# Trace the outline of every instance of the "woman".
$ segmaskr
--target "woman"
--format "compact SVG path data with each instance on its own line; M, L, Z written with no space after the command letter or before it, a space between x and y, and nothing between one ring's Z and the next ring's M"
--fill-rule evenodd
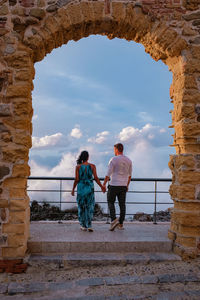
M102 191L105 192L105 189L97 176L96 169L95 165L88 162L89 157L89 153L86 151L82 151L78 159L77 160L77 164L75 172L75 178L71 195L74 196L74 191L77 185L77 192L78 214L78 218L81 226L81 230L86 231L93 232L92 226L91 222L92 222L93 215L95 203L94 194L94 187L93 178L101 188Z

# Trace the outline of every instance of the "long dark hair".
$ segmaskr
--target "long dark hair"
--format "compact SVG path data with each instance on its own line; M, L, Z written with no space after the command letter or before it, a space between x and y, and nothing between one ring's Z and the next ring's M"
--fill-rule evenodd
M77 160L77 164L79 164L83 163L87 161L89 157L89 153L86 151L82 151Z

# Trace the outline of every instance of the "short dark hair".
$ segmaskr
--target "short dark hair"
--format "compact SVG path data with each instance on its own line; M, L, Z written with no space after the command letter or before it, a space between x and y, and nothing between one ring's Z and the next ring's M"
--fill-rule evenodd
M124 149L124 148L123 144L119 143L115 144L114 147L118 149L118 151L122 153Z

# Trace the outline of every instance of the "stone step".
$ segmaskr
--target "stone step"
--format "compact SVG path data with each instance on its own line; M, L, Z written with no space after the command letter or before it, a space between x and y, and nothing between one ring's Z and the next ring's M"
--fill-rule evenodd
M117 253L121 254L128 253L143 253L147 252L152 253L160 252L165 253L170 253L172 250L172 243L167 236L169 227L169 223L154 225L153 224L129 223L128 222L124 224L125 230L119 230L117 229L113 232L109 231L109 225L102 223L93 223L94 232L82 232L78 223L74 222L68 222L60 224L53 222L31 222L30 238L28 244L28 249L31 254L43 254L41 255L56 254L83 253Z
M70 253L63 255L31 255L29 261L30 265L31 263L46 264L54 264L56 268L67 268L70 266L104 266L111 265L142 264L148 264L152 262L163 262L181 261L181 258L179 256L172 253L163 253L159 252L151 253L128 253L121 254L123 253Z
M159 242L161 241L130 241L132 242L124 241L96 242L94 241L77 241L79 242L73 241L62 242L50 241L28 241L28 248L31 254L51 254L82 253L128 253L134 253L147 252L147 251L151 253L158 252L168 253L172 251L172 244L170 240Z

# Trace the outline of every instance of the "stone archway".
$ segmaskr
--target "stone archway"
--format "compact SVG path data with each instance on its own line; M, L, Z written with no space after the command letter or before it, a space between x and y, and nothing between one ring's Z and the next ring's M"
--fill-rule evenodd
M195 0L188 1L174 0L163 1L157 0L55 0L49 5L47 0L1 0L0 15L0 114L1 154L0 175L1 185L0 194L1 240L0 256L2 263L9 260L13 268L15 264L19 264L25 256L29 231L29 199L26 192L27 180L29 173L28 156L31 145L32 123L31 125L32 111L31 92L33 88L34 68L34 63L43 59L47 53L71 40L78 40L91 34L98 34L105 35L110 39L117 37L135 41L144 45L146 51L156 60L161 59L173 73L173 82L170 89L170 94L174 107L172 114L172 126L175 130L173 145L176 149L176 155L171 156L169 165L172 171L173 177L170 193L174 203L169 238L173 240L174 251L183 256L194 256L199 254L200 244L200 40L199 35L200 13L200 4Z

